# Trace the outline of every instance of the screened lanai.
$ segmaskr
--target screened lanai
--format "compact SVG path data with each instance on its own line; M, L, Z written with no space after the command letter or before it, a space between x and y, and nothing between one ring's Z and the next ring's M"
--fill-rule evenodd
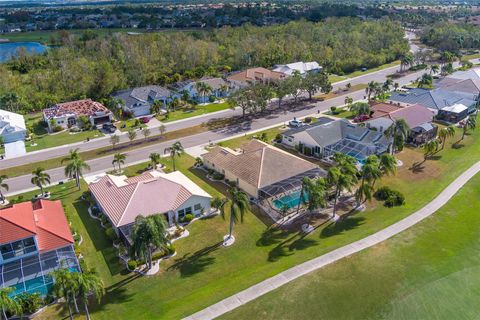
M49 274L53 271L62 267L74 272L80 272L79 265L72 246L68 246L60 249L49 251L45 253L33 255L0 265L0 287L11 287L15 290L10 294L13 296L26 292L31 293L37 292L43 295L47 295L53 283L53 279Z

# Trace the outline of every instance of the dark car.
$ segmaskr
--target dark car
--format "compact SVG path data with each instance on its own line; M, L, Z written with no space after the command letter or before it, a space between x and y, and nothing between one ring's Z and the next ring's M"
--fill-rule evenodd
M360 116L356 116L354 119L354 122L359 123L357 122L362 122L367 121L370 117L367 115L358 115Z
M107 132L110 133L114 133L116 130L117 128L112 124L110 123L106 123L102 125L102 129Z
M150 118L148 117L141 117L140 120L143 124L145 124L149 122L150 120Z

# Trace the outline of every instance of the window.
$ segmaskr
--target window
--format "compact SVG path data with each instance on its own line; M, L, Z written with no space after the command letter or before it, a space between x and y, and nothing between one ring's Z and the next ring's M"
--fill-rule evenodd
M190 214L192 214L192 209L193 208L189 207L185 209L185 215Z
M194 207L194 211L197 211L201 209L201 207L202 209L201 204L195 204Z
M178 210L177 214L178 212L178 217L180 218L184 218L185 214L185 210L183 209L179 210Z
M320 154L320 147L319 146L315 146L314 151L316 154Z

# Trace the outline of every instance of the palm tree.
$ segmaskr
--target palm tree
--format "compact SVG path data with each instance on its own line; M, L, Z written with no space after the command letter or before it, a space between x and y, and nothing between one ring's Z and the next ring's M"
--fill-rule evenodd
M466 121L465 125L463 126L463 130L461 140L465 139L464 138L464 137L469 129L474 130L476 127L476 117L470 115Z
M334 198L333 213L332 218L334 218L336 214L336 205L339 197L344 189L345 190L351 191L352 187L356 184L356 179L352 176L348 174L343 173L339 167L333 167L329 169L327 178L330 185L334 186Z
M11 297L10 294L14 289L11 287L3 287L5 288L0 288L0 309L2 310L2 314L5 319L6 320L8 320L7 313L8 312L12 314L20 314L22 311L21 305L18 302L18 301Z
M358 116L365 115L369 116L371 111L369 104L364 102L357 102L353 104L351 104L349 109L353 114L354 116Z
M152 166L153 169L156 169L161 160L161 158L160 154L156 153L151 153L149 156L150 162Z
M50 175L44 171L44 169L40 167L37 167L32 173L31 183L35 185L41 189L41 193L44 197L44 193L43 186L50 184Z
M396 158L392 155L387 153L381 155L379 160L380 162L380 169L382 173L382 175L395 175L397 171L397 162ZM372 185L374 186L375 184L375 180Z
M74 178L76 181L76 185L80 190L80 178L83 177L83 170L90 170L90 166L86 162L82 160L78 152L78 148L74 150L70 150L69 156L63 159L60 163L69 162L65 168L65 175L70 178Z
M64 268L59 268L51 273L54 280L53 292L57 298L64 298L68 308L69 314L70 319L73 320L73 317L71 307L71 303L74 298L75 294L74 285L71 272Z
M151 133L150 129L146 128L143 128L142 131L142 135L143 135L145 140L147 140L147 139L151 134Z
M408 125L404 119L397 119L393 124L393 125L386 130L385 131L385 135L389 137L391 142L391 149L392 155L394 154L395 150L395 142L394 144L395 137L399 137L403 139L403 141L405 141L409 135L410 129Z
M321 208L325 208L327 205L327 181L323 178L318 178L309 183L308 182L306 191L308 195L307 207L310 212L312 212L316 209Z
M438 139L432 139L424 144L423 146L424 154L424 161L426 161L429 156L437 152L440 145L440 143Z
M231 201L230 208L229 206L230 214L229 234L226 240L231 239L233 232L234 224L239 221L243 223L243 219L244 215L250 208L249 199L246 193L234 187L229 189L229 193ZM221 206L220 210L223 219L225 219L225 214L224 207L226 206Z
M430 65L429 70L430 68L430 75L438 73L439 69L439 65L435 64L431 64L433 65Z
M98 275L95 270L91 270L83 273L72 273L73 278L76 284L77 291L78 295L82 298L87 319L89 320L90 316L88 306L88 301L89 297L93 295L99 301L101 297L104 293L104 286L103 282Z
M365 89L368 96L368 99L370 102L372 94L377 93L380 87L380 85L379 83L375 81L370 81L372 82L369 82L366 89Z
M399 83L397 82L395 82L394 85L394 90L397 91L399 87Z
M373 185L377 179L381 178L382 174L381 168L381 164L379 159L376 155L372 155L366 158L365 164L362 167L360 174L361 174L361 183L359 187L356 192L357 205L360 205L362 201L370 200L373 193Z
M403 55L400 60L401 60L400 69L401 73L404 69L404 67L411 66L414 62L414 58L412 54L410 53L406 53L408 54Z
M353 98L346 96L344 102L348 109L349 107L349 110L353 102Z
M212 92L212 87L206 83L199 81L200 82L196 82L195 87L196 91L202 96L202 103L205 103L205 96L210 93Z
M164 105L164 103L160 100L154 100L151 107L151 112L155 114L158 114Z
M161 136L163 137L166 132L166 126L162 124L159 126L160 137Z
M173 144L173 145L169 147L164 150L164 153L169 153L172 160L173 170L174 171L176 171L175 157L177 156L180 157L184 150L182 144L178 141Z
M451 138L455 136L455 128L451 125L446 127L441 129L438 134L438 135L442 142L442 145L441 150L443 150L446 142L447 138Z
M121 165L123 165L125 163L126 155L121 153L116 153L113 158L112 163L115 169L115 164L117 164L119 169L119 172L121 172Z
M148 268L152 269L152 252L156 249L164 249L168 242L166 235L166 223L163 215L158 214L147 217L140 215L136 217L132 230L132 252L137 257L143 256L144 260L148 260Z
M129 128L127 135L128 133L128 138L131 143L134 139L135 141L135 139L137 135L136 131L132 128L130 130Z
M0 175L0 201L1 199L2 203L5 203L5 198L3 194L2 190L8 191L9 189L9 185L4 181L9 178L8 177L7 175Z

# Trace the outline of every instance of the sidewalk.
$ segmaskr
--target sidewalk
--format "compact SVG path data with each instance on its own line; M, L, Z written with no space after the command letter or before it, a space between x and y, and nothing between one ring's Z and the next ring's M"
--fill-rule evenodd
M204 309L192 315L185 318L189 320L212 319L218 317L255 299L291 281L334 262L375 245L390 238L411 227L433 214L444 205L476 174L480 171L480 162L477 162L458 177L433 200L418 211L390 226L367 237L359 240L318 257L286 270L249 288Z

